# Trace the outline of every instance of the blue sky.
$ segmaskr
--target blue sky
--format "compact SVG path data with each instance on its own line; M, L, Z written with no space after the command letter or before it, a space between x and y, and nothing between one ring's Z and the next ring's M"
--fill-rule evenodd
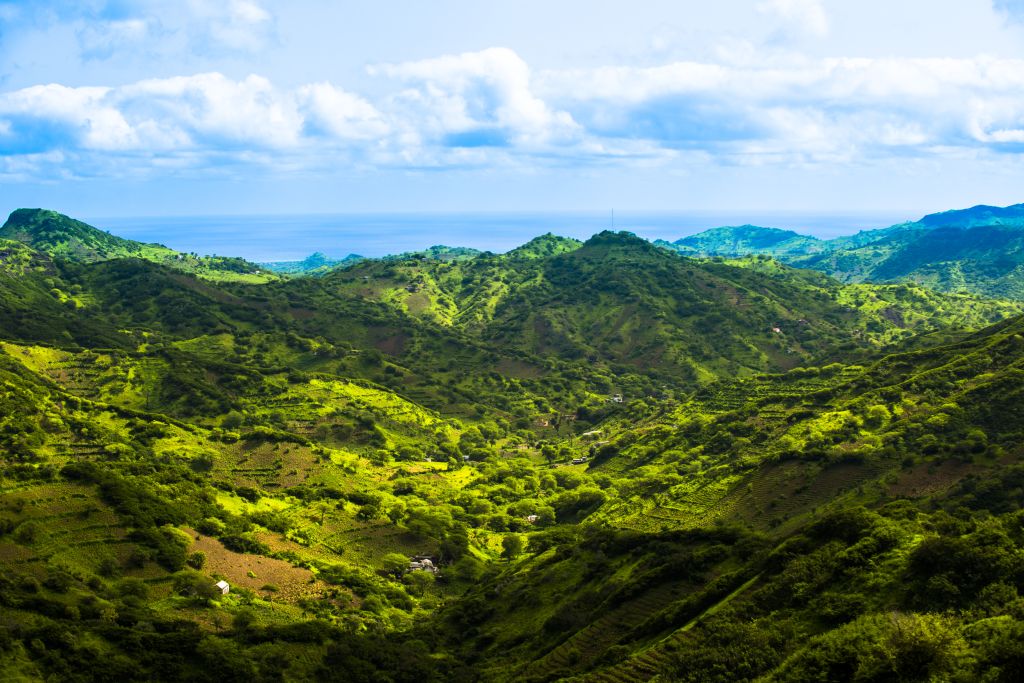
M527 0L341 3L324 0L104 0L0 2L0 205L53 207L80 216L230 214L323 212L595 209L797 211L897 209L917 213L979 203L1024 202L1024 0L771 0L675 1Z

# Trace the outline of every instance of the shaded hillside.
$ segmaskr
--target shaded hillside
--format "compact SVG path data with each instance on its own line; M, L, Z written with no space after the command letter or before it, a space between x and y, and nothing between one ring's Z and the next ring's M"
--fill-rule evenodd
M794 265L822 270L844 281L871 282L914 281L939 291L976 293L985 296L1019 300L1024 297L1024 228L1012 225L993 225L968 228L954 227L937 227L927 230L912 228L895 232L886 238L862 247L793 260Z
M787 231L751 226L716 228L671 243L659 241L659 246L686 254L733 257L760 254L772 256L796 267L818 270L845 282L914 282L941 292L965 292L993 298L1024 300L1024 272L1021 267L1024 250L1024 205L998 207L982 206L931 214L918 220L878 230L866 230L851 236L822 240Z

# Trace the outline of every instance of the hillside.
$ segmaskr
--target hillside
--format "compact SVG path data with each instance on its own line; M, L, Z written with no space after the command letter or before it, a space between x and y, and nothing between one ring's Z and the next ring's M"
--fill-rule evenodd
M464 656L477 658L495 680L649 680L659 675L668 680L842 680L867 667L883 679L934 680L957 674L967 680L995 670L994 680L1012 680L1022 661L1017 649L1002 644L1023 628L1014 607L1019 575L1014 567L1024 545L1019 533L1022 413L1018 385L1024 365L1024 322L1018 319L955 345L893 356L868 367L836 365L724 385L677 406L640 405L605 429L588 473L603 485L599 504L575 532L531 536L531 554L496 580L505 599L493 604L483 598L490 585L466 597L447 614Z
M951 210L927 215L917 221L916 224L928 228L955 227L964 228L985 227L999 225L1003 226L1024 227L1024 203L1005 207L999 207L984 205L975 206L967 209Z
M250 282L215 280L133 255L67 259L56 246L90 242L71 228L44 232L51 254L15 240L0 244L0 680L87 680L591 681L1016 680L1024 669L1021 571L1024 320L1020 305L902 285L845 284L762 257L686 259L625 233L602 233L583 243L546 234L502 256L443 249L361 262L317 276Z
M663 245L687 255L702 256L727 256L731 257L764 254L776 257L802 255L819 252L825 248L821 240L791 231L748 225L715 228Z
M483 256L454 263L425 259L397 259L386 262L365 262L326 277L323 284L343 297L375 300L401 312L480 338L486 343L532 355L581 360L619 373L641 370L664 381L691 385L738 374L783 369L832 358L840 347L847 353L871 353L900 339L940 327L974 328L1021 310L1014 304L987 302L975 298L937 295L919 288L845 287L827 278L763 261L719 263L680 258L627 233L605 232L582 244L561 241L562 249L536 250L536 241L502 256Z
M118 237L54 211L39 209L16 209L0 229L0 239L18 241L55 259L84 263L126 258L137 258L165 265L209 280L239 282L265 282L273 277L257 265L235 257L200 256L175 251L159 244L146 244Z
M769 255L795 267L818 270L846 283L880 283L913 282L940 292L972 293L983 297L1024 300L1024 205L997 207L981 205L966 209L930 214L918 220L877 230L866 230L851 236L822 240L788 231L750 226L716 228L671 243L658 241L660 247L690 255L736 257L754 255Z
M858 282L885 282L912 281L939 291L975 293L984 296L1018 300L1024 299L1024 227L1012 225L992 225L973 227L936 227L925 230L914 227L895 231L885 238L861 247L836 251L804 258L792 259L793 265L821 270L843 281Z

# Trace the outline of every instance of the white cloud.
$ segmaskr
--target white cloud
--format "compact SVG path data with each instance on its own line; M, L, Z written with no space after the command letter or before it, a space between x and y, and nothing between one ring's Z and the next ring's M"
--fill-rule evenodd
M784 33L801 35L816 38L825 37L829 31L828 18L821 0L765 0L756 6L759 11L778 20Z
M194 76L147 80L116 90L115 98L123 109L131 113L140 124L160 125L167 124L177 127L193 141L222 144L238 143L260 147L291 147L299 141L302 119L292 98L287 94L278 92L266 78L250 76L240 81L234 81L218 73L208 73Z
M684 62L648 68L611 67L586 71L551 71L538 77L538 92L554 105L571 112L589 134L606 138L649 139L669 147L708 149L732 160L748 154L757 158L768 150L797 159L828 159L836 153L852 159L893 149L926 155L957 147L999 148L1000 144L1016 142L1017 131L1024 128L1024 61L1004 59L796 59L761 67Z
M486 50L398 64L383 65L371 68L371 74L379 74L403 81L410 86L392 98L391 104L401 117L414 121L417 133L432 137L455 136L466 141L468 146L501 146L510 145L537 146L574 139L579 129L567 112L553 110L532 92L530 68L514 51L503 48L491 48Z
M193 44L202 50L209 48L211 44L244 51L255 51L265 47L271 37L273 29L272 15L259 3L252 0L227 0L223 2L211 2L207 0L188 0L187 4L192 18L192 29L202 28L201 32L193 32Z
M794 57L736 63L679 62L650 67L613 67L535 72L511 49L491 50L374 67L384 92L372 100L325 81L282 89L260 75L235 80L217 72L143 81L116 87L69 87L57 84L40 85L0 94L0 158L63 152L70 163L95 168L138 163L165 170L267 163L279 170L311 169L350 163L381 167L438 168L671 163L776 164L852 163L871 159L1020 153L1024 147L1024 59L811 59Z
M366 140L383 137L389 133L390 127L381 114L375 107L363 98L343 90L329 83L324 82L303 86L298 89L297 94L299 105L305 113L307 128L313 132L322 132L338 139Z
M275 17L264 5L263 0L81 0L74 2L63 0L35 0L24 3L0 3L0 38L8 30L24 30L28 26L45 27L60 25L68 27L76 33L82 58L91 60L147 54L171 58L193 53L256 52L272 43L275 31Z
M82 55L86 59L106 59L117 53L140 48L152 37L150 22L145 19L134 18L121 20L89 22L77 34Z
M96 150L113 150L133 147L140 143L134 131L117 108L105 102L110 92L109 88L93 87L71 88L56 84L35 86L5 95L0 99L0 113L10 118L17 117L23 120L55 124L54 132L50 133L54 141L71 140L82 148ZM43 146L52 141L40 140Z
M0 131L14 142L0 139L0 156L33 155L54 150L97 155L126 156L169 167L262 163L300 168L306 160L377 144L390 131L380 112L363 99L324 82L287 90L276 89L267 79L255 75L236 81L217 72L188 76L146 80L116 88L100 87L68 87L56 84L35 86L0 95Z

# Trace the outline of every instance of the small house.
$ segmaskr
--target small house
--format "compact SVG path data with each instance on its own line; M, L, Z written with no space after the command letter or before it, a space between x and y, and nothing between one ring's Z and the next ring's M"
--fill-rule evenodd
M216 588L220 591L222 595L227 595L230 591L230 586L225 580L220 580L215 584Z
M408 571L425 571L431 573L436 573L437 569L433 561L433 559L427 556L414 556L410 561Z
M571 462L575 465L578 464L584 464L588 461L588 457L586 456L580 456L582 457L573 458Z
M535 514L530 514L525 517L525 521L526 521L531 524L533 524L537 522L539 518L539 516Z
M612 395L610 400L615 403L623 403L624 401L623 396L621 393L617 393Z

